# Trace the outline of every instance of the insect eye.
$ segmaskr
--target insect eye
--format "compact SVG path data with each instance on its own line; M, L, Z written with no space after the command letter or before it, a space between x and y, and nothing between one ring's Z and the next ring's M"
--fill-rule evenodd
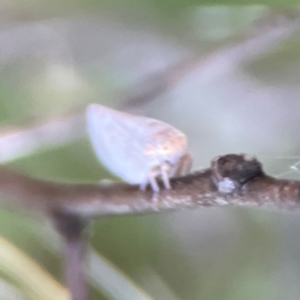
M167 146L163 146L162 149L163 152L169 152L169 147Z

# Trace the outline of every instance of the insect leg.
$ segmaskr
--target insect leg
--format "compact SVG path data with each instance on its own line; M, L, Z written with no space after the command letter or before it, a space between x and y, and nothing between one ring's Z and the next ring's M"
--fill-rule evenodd
M169 177L170 165L168 163L164 163L160 168L160 174L165 187L165 189L171 189L171 187Z
M158 191L159 193L160 189L156 181L156 177L160 174L159 173L157 169L158 168L154 168L150 170L147 177L145 181L140 184L140 190L144 191L146 188L149 183L153 191L157 193Z
M176 165L172 167L171 173L172 177L183 176L189 173L192 167L192 163L193 161L192 157L190 153L186 153L186 154L182 156Z
M150 174L148 179L150 184L153 191L157 193L161 190L160 189L156 181L156 176L152 174Z
M186 175L191 172L192 167L193 159L191 154L190 153L186 153L182 158L182 165L181 174L179 175L183 176Z

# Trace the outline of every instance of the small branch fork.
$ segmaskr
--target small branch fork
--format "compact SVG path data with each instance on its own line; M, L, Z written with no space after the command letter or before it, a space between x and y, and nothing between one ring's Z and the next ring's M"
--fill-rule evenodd
M88 299L88 296L86 282L84 274L85 266L84 268L87 246L87 237L86 226L88 222L83 219L76 216L65 215L61 213L54 213L52 217L57 229L64 239L66 243L65 256L65 273L67 282L67 286L72 296L72 300L83 300Z
M253 156L229 154L215 158L211 163L211 168L171 180L172 190L163 190L157 194L153 194L152 190L140 191L138 186L130 186L126 184L115 184L107 186L95 185L61 184L34 179L0 166L0 205L38 212L45 214L53 220L58 230L64 238L66 243L66 270L67 284L74 300L87 300L87 290L83 274L85 253L87 246L86 226L91 218L103 216L153 213L186 208L232 206L255 206L275 208L289 210L300 210L300 181L282 180L268 176L263 172L261 163ZM162 186L162 182L158 183Z

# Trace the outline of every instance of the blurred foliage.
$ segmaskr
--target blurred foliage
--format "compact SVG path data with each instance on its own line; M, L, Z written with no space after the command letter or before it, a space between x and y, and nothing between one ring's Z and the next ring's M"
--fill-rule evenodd
M96 182L100 180L103 175L104 179L109 178L113 178L107 171L103 169L97 161L93 153L90 145L87 139L82 140L79 140L63 147L56 148L43 151L31 157L28 157L11 163L11 166L17 169L29 172L34 176L48 180L67 182Z
M10 278L14 283L22 289L24 293L32 299L67 300L69 297L68 291L57 282L50 277L44 270L31 259L18 249L11 244L6 240L0 237L0 272L5 274L5 276Z
M275 299L282 287L276 283L282 257L280 244L277 239L276 221L279 215L228 209L224 210L178 212L171 214L107 218L93 222L91 245L112 264L109 270L114 270L123 280L125 288L136 289L136 295L144 291L145 297L168 300L189 299L237 299ZM133 36L144 30L146 35L150 29L164 41L174 40L185 48L204 52L243 35L246 29L270 11L298 10L289 5L300 5L296 0L267 0L258 2L250 0L206 1L188 0L116 1L45 1L13 1L5 0L0 3L3 31L14 26L25 26L32 22L37 23L55 19L59 20L57 27L59 32L61 23L72 28L69 22L82 18L88 29L95 32L103 27L93 24L105 17L119 25L124 23L124 31L128 24L133 28ZM98 54L97 44L85 43L86 32L80 34L75 27L68 41L74 60L71 64L46 62L42 55L35 56L27 54L23 57L0 62L0 125L21 127L82 110L90 102L95 101L114 106L119 100L115 95L124 96L120 91L137 74L130 68L117 68L117 64L127 60L125 54L113 65L109 60L113 55L108 47L109 56ZM35 220L29 214L0 210L0 248L13 256L11 260L0 257L1 275L4 281L15 284L21 293L26 290L25 285L30 283L30 275L41 277L36 286L42 291L39 296L33 297L31 292L24 292L33 299L46 299L43 292L53 297L51 288L43 288L43 281L63 282L60 247L52 251L51 244L55 240L47 230L42 218ZM8 166L42 179L64 182L95 182L106 178L118 180L98 163L87 138L79 138L68 144L63 144L56 148L42 149L28 157L16 160ZM287 76L299 60L299 40L293 39L247 66L247 71L262 82L272 84L275 80L298 83L299 77ZM119 288L112 283L103 289L104 281L101 286L94 283L90 299L114 299L113 290ZM205 116L212 117L204 107L200 113L190 104L199 124L204 121L203 131L211 127ZM156 110L162 112L167 105L171 111L176 104L164 98L149 114ZM151 59L140 62L141 68L150 69L161 57L155 55ZM114 31L104 37L108 41L115 40ZM127 44L125 35L124 42L117 46L120 53ZM180 114L180 122L187 123L191 117L183 118ZM153 51L160 46L153 37ZM209 97L203 93L204 104L210 102ZM143 54L137 46L136 59ZM48 244L43 242L39 233L45 236ZM207 151L211 157L216 148ZM231 119L229 112L218 106ZM62 295L65 290L57 283ZM172 54L168 50L165 59Z

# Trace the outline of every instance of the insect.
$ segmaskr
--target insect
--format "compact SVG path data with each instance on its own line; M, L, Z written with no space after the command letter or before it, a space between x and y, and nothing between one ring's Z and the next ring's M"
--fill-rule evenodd
M158 120L141 116L137 116L127 113L111 109L98 104L90 104L86 110L86 114L88 133L94 150L98 158L106 168L125 181L131 184L139 184L141 190L145 190L149 183L154 192L159 192L160 188L156 178L160 177L166 190L171 188L170 181L170 177L178 176L187 174L190 170L192 165L192 157L187 151L187 137L180 131L168 124Z

